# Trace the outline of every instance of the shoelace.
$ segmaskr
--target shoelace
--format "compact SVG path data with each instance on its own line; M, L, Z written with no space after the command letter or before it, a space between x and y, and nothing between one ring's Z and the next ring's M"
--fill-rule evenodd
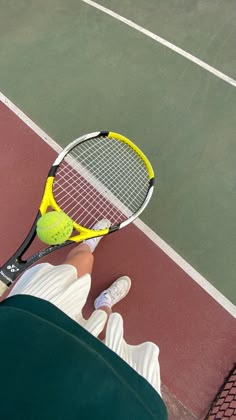
M108 292L113 300L114 299L115 299L120 297L122 292L121 286L120 286L116 284L115 285L111 285L113 286L108 290Z

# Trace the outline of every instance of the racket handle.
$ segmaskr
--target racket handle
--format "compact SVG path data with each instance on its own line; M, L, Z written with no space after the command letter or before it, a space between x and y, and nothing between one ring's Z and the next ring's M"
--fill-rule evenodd
M1 296L5 293L8 288L8 286L0 280L0 296Z

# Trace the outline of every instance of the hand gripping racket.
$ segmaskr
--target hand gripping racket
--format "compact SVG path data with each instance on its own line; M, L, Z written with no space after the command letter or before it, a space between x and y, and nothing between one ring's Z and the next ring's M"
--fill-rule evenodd
M91 238L105 235L120 229L134 221L146 207L152 195L154 182L154 173L151 165L147 158L135 144L125 137L113 132L95 132L81 137L73 141L60 153L49 171L41 203L33 225L23 243L16 252L0 269L0 296L11 285L22 272L34 263L51 252L64 246ZM74 229L71 237L62 244L49 246L26 259L22 259L24 254L35 238L37 221L42 215L51 210L65 212L72 220ZM107 218L111 223L110 228L99 230L93 230L92 227L99 219Z

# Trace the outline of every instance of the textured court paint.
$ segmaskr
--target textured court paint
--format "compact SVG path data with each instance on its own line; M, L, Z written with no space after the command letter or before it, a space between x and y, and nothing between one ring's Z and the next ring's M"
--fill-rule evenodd
M236 306L233 304L213 286L202 276L186 261L179 255L164 241L139 219L138 219L133 223L141 230L145 233L147 237L151 240L170 258L187 274L212 297L226 310L236 319Z
M236 31L236 9L234 0L183 0L179 1L173 0L149 0L146 2L143 0L135 0L135 5L133 0L99 0L98 3L129 19L153 32L190 53L200 58L212 66L235 79L236 53L235 47Z
M161 44L165 47L170 49L178 54L182 56L186 59L201 67L205 70L211 73L215 76L219 78L228 83L234 87L236 87L236 81L220 71L214 67L211 66L197 57L182 49L181 48L156 34L139 25L133 21L130 20L125 17L120 15L109 9L91 0L82 0L82 1L104 13L112 17L138 31L144 35Z
M62 147L57 143L44 131L36 124L18 107L4 95L0 91L0 101L5 105L20 119L29 127L42 139L59 154L62 150Z
M156 188L150 205L141 218L148 225L198 271L234 303L236 302L235 283L236 261L235 257L236 237L234 229L236 212L235 169L236 96L234 88L189 62L163 46L81 2L70 0L66 3L61 0L42 3L35 0L8 4L1 9L0 46L2 53L0 57L0 76L3 92L51 136L64 145L81 134L102 129L109 129L120 132L134 140L152 161L157 177Z
M153 231L143 222L139 219L135 219L134 224L147 236L181 268L197 283L225 309L236 319L236 307L216 289L192 267L165 242ZM16 115L28 126L41 138L57 152L61 152L61 147L50 137L42 130L38 126L4 95L0 91L0 100Z
M123 315L124 320L125 338L129 343L136 344L149 340L158 344L160 348L161 381L168 390L168 405L178 402L198 419L207 411L209 405L235 360L235 346L236 338L235 319L220 306L144 234L134 224L130 226L103 239L95 252L95 260L91 291L84 315L86 319L93 309L93 302L96 296L114 280L118 277L125 274L131 277L133 285L127 297L116 306L115 310ZM44 184L45 174L56 156L56 152L50 147L5 106L0 101L0 131L1 139L0 170L2 194L5 199L1 204L0 228L2 242L5 246L1 248L0 265L12 253L25 235L34 218ZM45 259L55 264L63 262L69 248L55 252ZM38 240L34 245L35 252L41 247ZM9 176L9 170L11 175L15 172L21 176ZM176 399L171 402L171 395L175 395ZM21 217L22 223L18 223L20 213Z

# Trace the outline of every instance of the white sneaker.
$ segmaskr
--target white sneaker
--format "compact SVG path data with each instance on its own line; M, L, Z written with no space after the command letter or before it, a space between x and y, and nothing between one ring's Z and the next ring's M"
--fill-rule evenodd
M104 218L95 223L91 229L96 230L100 230L108 228L111 226L111 222L107 219ZM104 236L100 236L100 237L88 239L88 240L83 241L83 243L87 244L92 252L94 252L95 249L100 241L103 237Z
M100 230L108 228L111 226L111 222L107 219L105 218L103 219L102 219L98 221L93 225L91 229L96 230Z
M128 293L131 287L131 279L127 276L121 276L123 277L118 278L109 288L105 290L95 299L94 304L95 309L99 309L99 307L103 306L107 306L112 307L124 298Z

